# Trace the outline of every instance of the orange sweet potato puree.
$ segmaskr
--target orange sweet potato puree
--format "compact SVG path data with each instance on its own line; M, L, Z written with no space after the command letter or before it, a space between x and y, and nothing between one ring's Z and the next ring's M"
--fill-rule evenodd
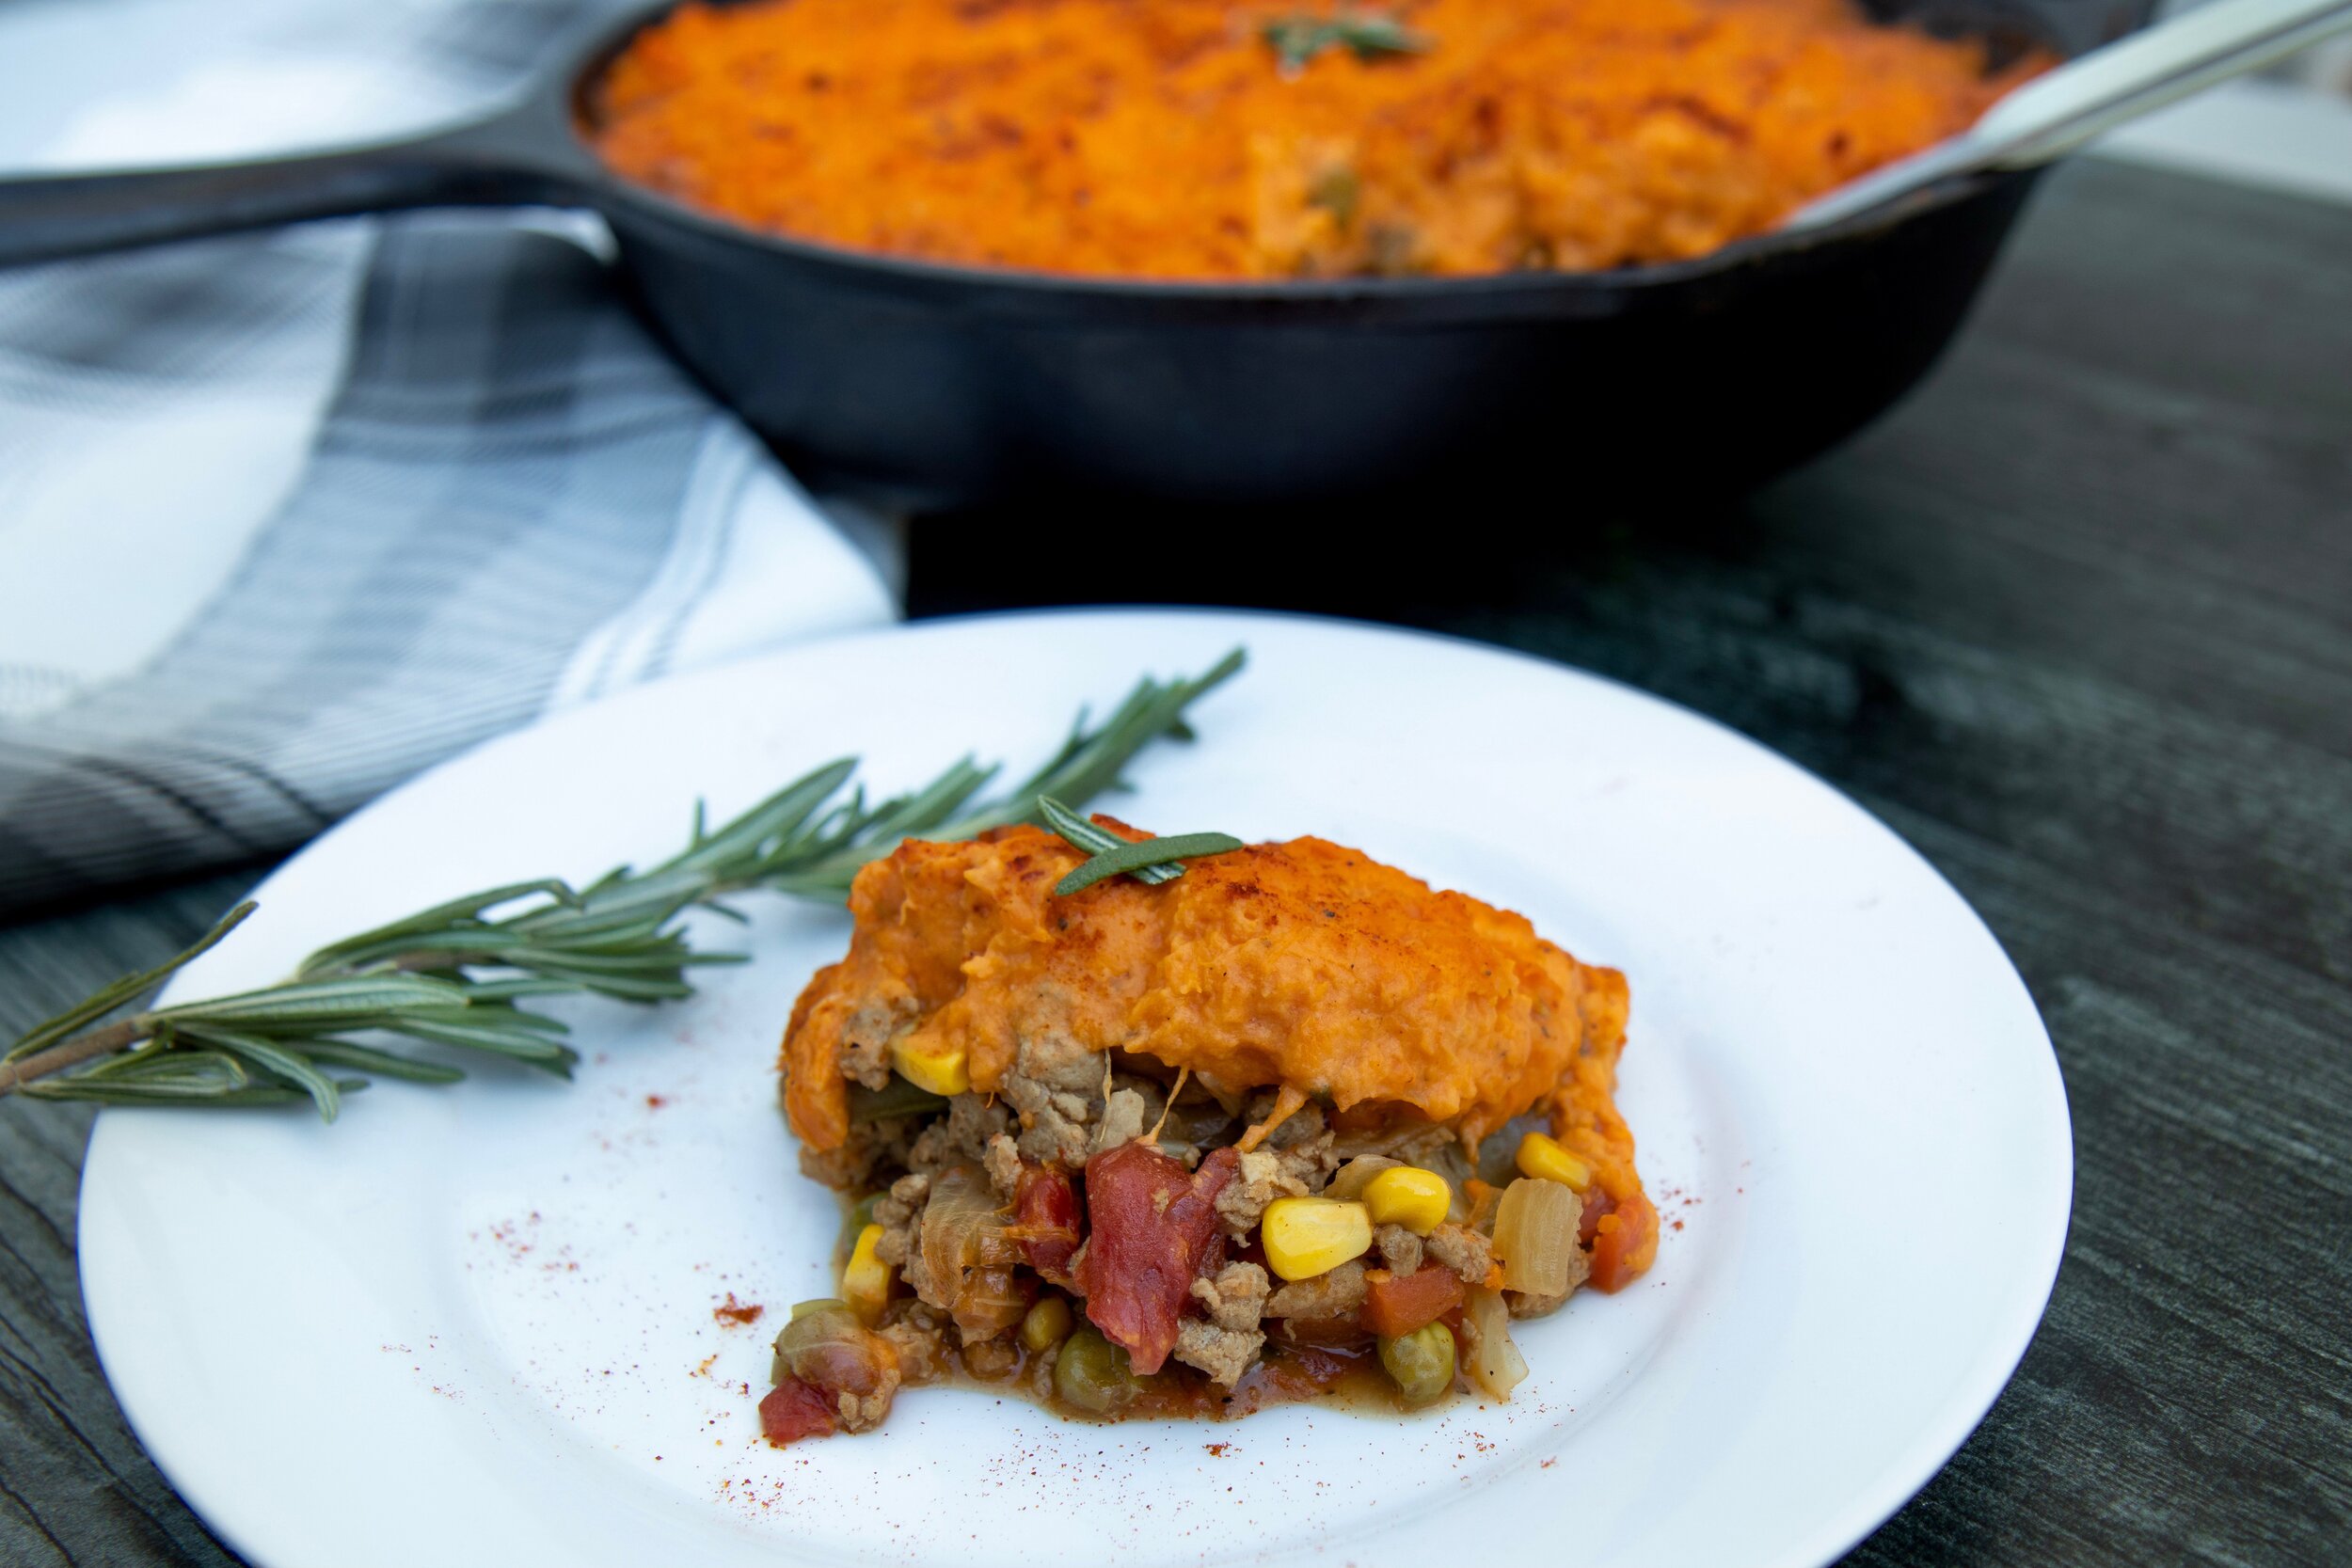
M1060 898L1051 887L1087 857L1055 834L1022 826L960 844L909 843L860 872L850 895L855 929L847 958L816 974L796 1006L783 1046L788 1119L801 1139L819 1150L840 1147L850 1127L842 1057L852 1035L910 1029L915 1041L964 1049L975 1092L993 1093L1025 1036L1062 1035L1097 1053L1118 1048L1190 1070L1222 1092L1289 1086L1343 1112L1406 1108L1478 1140L1531 1107L1549 1107L1556 1135L1596 1165L1613 1196L1638 1196L1631 1138L1613 1101L1629 1001L1622 974L1584 965L1537 935L1523 917L1427 884L1355 850L1311 837L1194 861L1183 877L1154 888L1120 876Z
M691 3L636 38L590 93L588 133L610 166L637 182L755 228L905 257L1082 274L1193 279L1593 268L1692 258L1766 229L1810 197L1965 128L2001 93L2052 63L2035 55L1991 72L1981 44L1871 24L1847 0L1412 0L1378 9L1426 43L1422 54L1362 57L1339 45L1287 73L1262 32L1272 20L1332 15L1327 0L759 0L725 7Z

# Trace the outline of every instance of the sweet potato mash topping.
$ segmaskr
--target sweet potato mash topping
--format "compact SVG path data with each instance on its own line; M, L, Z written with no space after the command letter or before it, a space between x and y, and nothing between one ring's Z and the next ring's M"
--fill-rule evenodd
M973 1094L993 1095L1027 1041L1058 1040L1190 1072L1220 1097L1272 1087L1328 1107L1342 1126L1406 1116L1450 1125L1473 1143L1532 1107L1548 1108L1560 1140L1590 1162L1611 1194L1638 1196L1630 1138L1613 1108L1614 1068L1624 1041L1629 992L1621 974L1580 964L1517 915L1426 884L1352 849L1311 837L1194 861L1182 878L1154 888L1122 877L1057 898L1052 885L1087 856L1053 833L1020 826L961 844L909 843L859 873L850 899L856 927L848 958L816 975L797 1005L784 1045L787 1112L796 1133L818 1151L841 1147L849 1132L848 1077L892 1055L965 1063Z
M637 37L591 93L589 135L611 166L630 179L758 229L911 257L1072 273L1199 278L1598 268L1693 257L1766 229L1810 197L1963 129L2003 92L2052 62L2034 55L1990 72L1982 45L1870 24L1849 0L1416 0L1370 10L1417 41L1417 54L1325 48L1288 67L1268 37L1337 13L1318 0L758 0L723 8L691 3Z

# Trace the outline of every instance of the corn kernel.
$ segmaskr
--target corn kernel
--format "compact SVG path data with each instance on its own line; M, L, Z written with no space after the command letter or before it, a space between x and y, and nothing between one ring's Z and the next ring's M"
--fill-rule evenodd
M1028 1310L1020 1326L1020 1338L1025 1348L1033 1354L1040 1354L1067 1338L1073 1327L1073 1315L1066 1301L1058 1295L1042 1295Z
M1364 1204L1316 1197L1284 1197L1268 1204L1262 1219L1261 1239L1270 1266L1283 1280L1295 1281L1317 1276L1369 1251L1372 1241L1372 1221Z
M1325 1189L1322 1196L1340 1200L1361 1200L1364 1190L1374 1176L1384 1170L1396 1167L1401 1162L1383 1156L1362 1155L1350 1160L1338 1170Z
M972 1085L964 1049L921 1039L910 1033L891 1042L892 1064L900 1076L930 1092L949 1098L968 1091Z
M862 1228L842 1275L842 1297L861 1320L869 1325L879 1320L888 1301L892 1281L892 1269L876 1256L876 1249L884 1230L881 1224L869 1223Z
M1446 1220L1453 1198L1451 1187L1441 1175L1418 1167L1400 1165L1377 1172L1363 1188L1362 1198L1373 1225L1395 1224L1418 1235L1426 1235Z
M1522 1138L1516 1155L1516 1166L1525 1177L1560 1182L1581 1193L1590 1188L1594 1174L1587 1164L1547 1134L1531 1132Z

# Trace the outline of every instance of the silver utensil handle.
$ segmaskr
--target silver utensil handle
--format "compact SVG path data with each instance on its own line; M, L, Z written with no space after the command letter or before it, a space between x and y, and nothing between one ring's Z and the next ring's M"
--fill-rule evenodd
M1957 176L1994 168L2023 168L2051 161L2116 126L2275 60L2352 24L2352 0L2217 0L2155 27L2102 47L2025 85L1997 103L1967 132L1836 189L1804 207L1782 224L1784 231L1823 227Z

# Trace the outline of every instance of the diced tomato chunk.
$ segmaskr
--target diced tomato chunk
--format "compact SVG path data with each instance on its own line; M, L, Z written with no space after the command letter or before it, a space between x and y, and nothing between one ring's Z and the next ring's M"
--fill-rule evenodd
M1459 1277L1449 1268L1431 1261L1412 1275L1398 1275L1376 1269L1366 1274L1366 1297L1361 1317L1366 1327L1382 1338L1395 1338L1413 1333L1463 1305L1464 1295Z
M1613 1211L1599 1217L1594 1234L1591 1259L1590 1284L1604 1292L1615 1292L1646 1270L1654 1259L1659 1240L1658 1214L1644 1196L1637 1194L1617 1201Z
M1085 1169L1089 1238L1077 1272L1089 1320L1106 1338L1127 1349L1133 1371L1146 1376L1160 1370L1174 1344L1191 1285L1216 1232L1216 1198L1238 1167L1238 1152L1231 1148L1213 1151L1194 1173L1140 1139L1095 1155Z
M764 1433L771 1444L780 1448L803 1437L833 1435L839 1428L833 1402L822 1391L796 1378L787 1378L760 1402L758 1409Z
M1027 1265L1045 1280L1068 1289L1073 1282L1068 1265L1082 1240L1076 1194L1069 1176L1060 1169L1025 1163L1017 1186L1016 1206L1022 1247Z

